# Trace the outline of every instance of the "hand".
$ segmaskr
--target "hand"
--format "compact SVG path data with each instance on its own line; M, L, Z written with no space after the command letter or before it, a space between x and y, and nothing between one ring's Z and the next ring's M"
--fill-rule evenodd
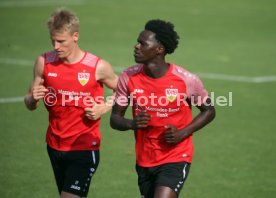
M141 112L134 117L133 122L133 129L135 129L146 128L148 125L151 119L151 115L146 113L143 109Z
M183 134L183 133L178 130L175 126L176 125L169 124L167 125L165 125L165 129L166 129L164 134L165 142L169 143L170 144L176 144L180 142L180 141L184 139Z
M48 89L45 89L47 88L43 85L44 83L44 79L41 79L38 85L33 86L31 94L32 94L32 98L36 101L39 101L37 100L43 99L46 94L47 91L48 93Z
M105 112L106 108L107 108L104 102L103 102L99 104L98 104L94 102L93 101L93 106L91 107L84 108L85 114L86 117L91 120L96 120L100 118Z

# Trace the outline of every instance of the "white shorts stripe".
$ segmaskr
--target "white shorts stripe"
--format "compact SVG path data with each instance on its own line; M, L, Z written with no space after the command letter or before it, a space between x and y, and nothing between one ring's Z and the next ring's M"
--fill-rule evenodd
M185 179L186 175L186 168L187 164L186 163L183 169L183 179Z
M96 152L92 151L92 155L93 163L96 164L96 160L95 153Z

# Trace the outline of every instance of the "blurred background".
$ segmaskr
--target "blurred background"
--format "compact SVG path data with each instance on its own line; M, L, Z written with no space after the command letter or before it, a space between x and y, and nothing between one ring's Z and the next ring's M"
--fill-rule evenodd
M93 53L110 62L117 74L134 63L133 56L133 48L139 34L148 20L159 18L173 22L180 37L180 45L174 54L167 56L167 61L177 64L199 75L208 91L214 93L215 99L220 96L228 97L232 92L232 105L216 106L217 114L215 121L194 135L195 155L188 179L179 197L200 198L268 198L276 196L276 152L275 118L276 108L274 104L276 78L276 0L196 0L192 1L184 0L141 0L137 1L125 0L99 0L0 0L0 152L0 198L48 198L59 197L46 150L45 136L48 120L47 113L42 103L37 111L31 112L24 107L23 98L32 80L33 63L37 56L52 49L46 23L52 11L61 6L72 10L80 17L81 25L79 45L82 49ZM129 198L139 197L135 168L135 155L133 131L121 132L112 130L109 126L109 113L102 118L101 162L90 188L89 198L108 198L112 197ZM199 112L194 110L195 115Z

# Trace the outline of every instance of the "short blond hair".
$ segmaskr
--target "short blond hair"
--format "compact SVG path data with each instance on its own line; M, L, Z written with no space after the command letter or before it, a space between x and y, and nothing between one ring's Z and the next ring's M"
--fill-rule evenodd
M60 9L55 10L51 15L47 22L48 28L50 33L57 32L62 32L67 31L71 33L72 34L75 32L79 32L79 28L80 24L79 19L73 12L68 10L64 8L60 8Z

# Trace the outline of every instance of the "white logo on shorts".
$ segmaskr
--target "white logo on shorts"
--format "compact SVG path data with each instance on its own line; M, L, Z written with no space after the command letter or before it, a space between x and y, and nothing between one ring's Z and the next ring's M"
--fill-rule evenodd
M71 185L70 188L77 190L78 190L82 189L80 187L75 185Z

